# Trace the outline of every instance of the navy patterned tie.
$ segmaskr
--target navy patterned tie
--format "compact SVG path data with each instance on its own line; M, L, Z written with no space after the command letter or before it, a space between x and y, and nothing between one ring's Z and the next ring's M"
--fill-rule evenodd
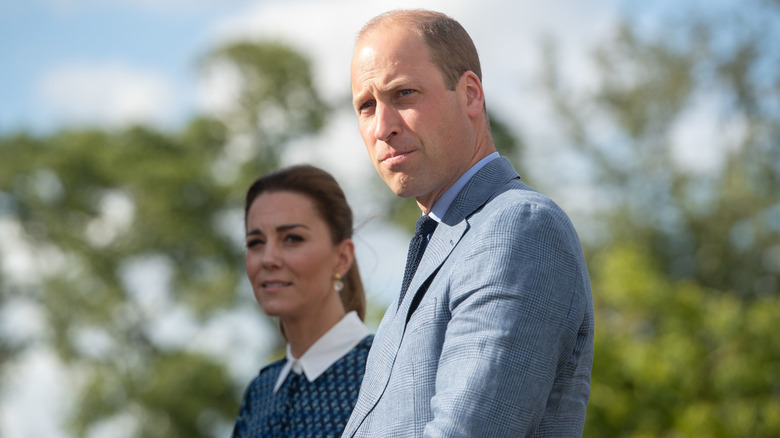
M398 303L399 308L402 301L419 264L428 242L430 236L438 225L437 221L427 215L423 215L417 221L414 235L410 242L402 285Z

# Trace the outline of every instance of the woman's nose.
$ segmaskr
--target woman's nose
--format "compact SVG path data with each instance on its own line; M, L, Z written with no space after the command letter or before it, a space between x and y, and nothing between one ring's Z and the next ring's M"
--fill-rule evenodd
M265 244L265 246L262 253L261 260L263 267L268 268L277 267L281 265L281 260L279 250L276 244Z

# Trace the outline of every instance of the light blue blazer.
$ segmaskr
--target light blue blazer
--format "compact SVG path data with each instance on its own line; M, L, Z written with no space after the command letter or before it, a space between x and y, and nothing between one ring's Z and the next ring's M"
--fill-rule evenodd
M594 317L589 278L578 236L566 214L548 198L524 185L507 159L501 157L487 164L461 190L432 236L400 309L394 301L384 315L370 352L359 397L344 432L344 437L581 437L589 395L594 333Z

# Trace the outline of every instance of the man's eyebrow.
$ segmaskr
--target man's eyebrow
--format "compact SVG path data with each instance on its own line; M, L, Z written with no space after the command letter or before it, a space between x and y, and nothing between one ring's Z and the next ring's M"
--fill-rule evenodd
M353 106L356 106L369 98L373 98L374 95L392 94L404 89L416 88L414 87L408 78L397 78L385 84L378 86L372 86L371 89L363 89L353 96Z
M356 95L353 97L352 104L353 107L356 108L361 104L364 99L363 98L363 93Z
M373 98L373 93L370 92L366 90L362 90L353 96L352 103L355 108L356 108L360 105L365 101L371 99L369 98Z
M410 88L414 88L410 85L410 81L405 78L400 78L392 80L383 87L383 92L388 93L392 93L400 90Z

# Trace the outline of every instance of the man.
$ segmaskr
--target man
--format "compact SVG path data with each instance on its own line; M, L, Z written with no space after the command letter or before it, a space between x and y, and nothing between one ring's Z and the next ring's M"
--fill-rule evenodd
M415 197L422 212L437 221L435 231L424 236L427 246L405 294L389 307L378 329L369 358L359 398L343 436L389 437L434 436L458 437L581 436L589 393L594 331L593 308L588 275L578 237L565 213L546 197L524 185L508 160L496 154L485 108L478 55L468 34L456 21L434 11L391 11L372 20L359 33L351 66L351 85L360 131L375 168L392 191L401 197Z

